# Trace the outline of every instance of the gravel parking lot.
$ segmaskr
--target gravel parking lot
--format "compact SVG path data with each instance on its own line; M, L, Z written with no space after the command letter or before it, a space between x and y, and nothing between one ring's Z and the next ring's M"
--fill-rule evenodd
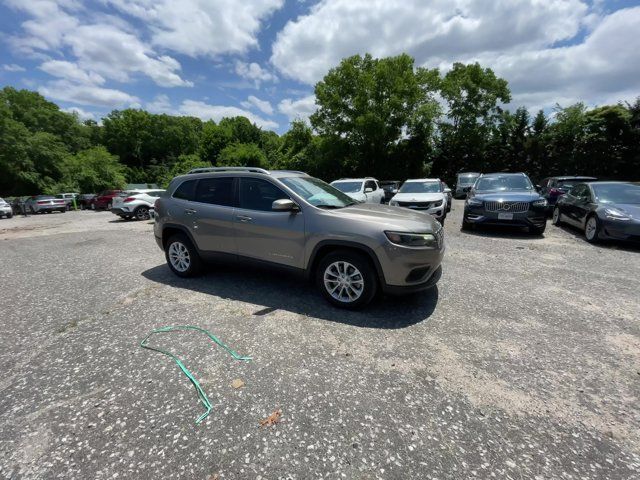
M362 312L334 310L305 282L266 271L212 267L204 277L183 280L172 275L155 243L150 222L124 222L107 212L87 211L0 220L0 328L0 477L13 478L375 479L447 478L576 479L640 479L640 249L621 245L591 246L576 231L549 226L544 237L532 237L518 230L460 231L462 202L456 201L446 224L447 244L442 281L434 291L408 297L380 299ZM203 411L193 387L170 358L139 347L139 341L153 329L168 325L195 325L208 329L253 362L238 362L196 332L168 334L152 341L178 354L202 384L215 409L200 426L193 422ZM259 422L280 407L281 423L261 428ZM236 389L230 384L240 378L246 385Z

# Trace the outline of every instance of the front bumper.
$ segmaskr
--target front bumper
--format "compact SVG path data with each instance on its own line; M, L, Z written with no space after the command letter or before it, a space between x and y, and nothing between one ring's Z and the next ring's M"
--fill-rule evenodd
M634 220L627 221L611 220L604 219L606 220L601 220L602 226L600 237L604 238L627 241L640 242L640 221Z
M13 214L13 208L12 210L11 206L2 206L4 207L0 207L0 214L2 215L6 215Z
M507 225L542 228L546 224L547 218L547 207L535 207L531 206L527 212L517 213L512 213L512 218L506 218L505 212L490 212L485 209L484 205L477 206L465 204L464 215L465 221L472 224L487 225Z
M442 229L440 229L440 240L438 248L430 249L399 246L387 241L374 251L379 262L384 280L382 288L385 293L409 293L430 288L439 280L440 276L436 272L440 267L445 251L445 246Z

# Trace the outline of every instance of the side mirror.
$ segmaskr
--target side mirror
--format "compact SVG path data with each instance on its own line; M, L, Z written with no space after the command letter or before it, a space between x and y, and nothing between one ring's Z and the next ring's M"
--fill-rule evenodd
M374 191L373 188L368 187L364 189L364 193L372 193Z
M292 200L288 199L281 199L275 200L272 204L272 211L282 211L280 212L289 211L299 211L299 207Z

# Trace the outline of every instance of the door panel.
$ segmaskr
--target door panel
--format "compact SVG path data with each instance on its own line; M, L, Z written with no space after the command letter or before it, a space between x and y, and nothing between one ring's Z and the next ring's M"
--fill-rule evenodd
M196 187L195 200L184 212L185 218L193 217L193 234L200 249L204 251L232 254L237 254L237 248L235 238L234 211L234 177L229 177L200 178Z
M239 189L240 206L235 211L234 219L238 254L247 257L298 268L304 268L304 255L305 239L304 216L302 212L279 212L270 210L274 200L290 197L275 185L265 180L253 178L241 178Z

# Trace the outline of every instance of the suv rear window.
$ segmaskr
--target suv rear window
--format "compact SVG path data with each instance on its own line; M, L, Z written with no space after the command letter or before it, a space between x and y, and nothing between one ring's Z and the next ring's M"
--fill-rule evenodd
M173 197L177 199L190 200L191 202L194 198L196 180L189 180L184 182L177 188L173 194Z
M198 202L217 205L228 206L233 206L233 177L219 177L217 178L206 178L200 179L197 185L195 199Z

